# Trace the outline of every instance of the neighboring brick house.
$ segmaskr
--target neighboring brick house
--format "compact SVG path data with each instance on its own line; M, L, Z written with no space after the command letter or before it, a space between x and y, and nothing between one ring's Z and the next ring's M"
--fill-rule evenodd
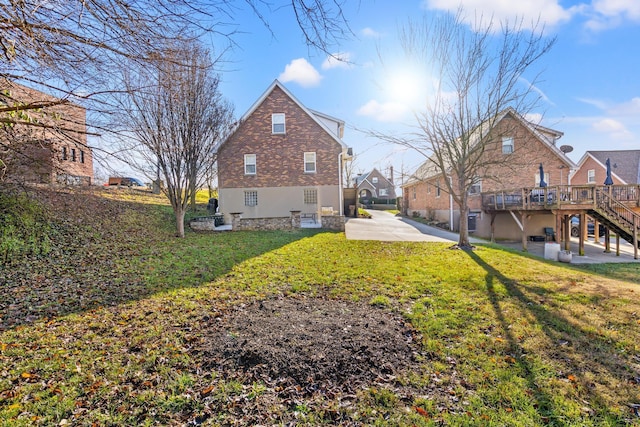
M342 141L344 122L324 114L307 109L276 79L241 119L231 134L222 144L218 152L219 211L225 215L225 222L233 220L231 216L254 220L265 219L252 228L281 228L286 224L296 224L287 219L298 213L305 219L327 227L335 228L332 224L344 224L342 176L343 164L347 156L347 147Z
M587 151L578 162L576 170L571 174L570 181L571 185L579 185L583 184L594 185L604 185L606 177L606 162L609 158L611 167L611 175L614 185L625 185L640 184L640 150L622 150L618 151Z
M556 142L563 134L557 131L530 123L512 109L507 109L498 116L492 128L485 131L483 138L489 141L483 155L487 159L491 159L489 166L476 178L477 182L470 191L468 224L470 233L480 237L491 238L491 222L494 222L494 238L519 240L522 232L515 218L510 213L499 213L493 218L482 210L481 193L505 189L536 188L540 183L539 164L543 165L546 183L550 186L567 184L570 171L574 169L576 165L557 147ZM456 178L447 171L446 177L441 174L431 160L427 160L416 171L403 186L403 210L406 215L424 217L440 223L447 224L450 229L458 231L459 226L459 208L449 195L444 179L451 179L455 183ZM552 214L532 216L527 225L531 230L524 230L530 235L539 234L544 227L554 226L556 220Z
M90 185L93 180L93 171L92 150L87 146L86 113L85 109L66 100L59 99L19 84L3 79L0 82L0 109L5 110L0 115L0 119L15 121L13 126L0 127L0 158L6 165L5 181L56 184L69 184Z
M395 187L393 183L393 169L391 166L390 171L390 178L385 177L382 173L375 168L371 171L367 173L359 175L355 178L355 183L360 203L367 204L371 203L373 200L376 203L395 203L396 196Z

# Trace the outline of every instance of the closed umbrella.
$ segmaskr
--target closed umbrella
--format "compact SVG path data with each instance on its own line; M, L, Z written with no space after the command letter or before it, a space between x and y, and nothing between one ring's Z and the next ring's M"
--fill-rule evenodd
M611 169L610 160L611 159L607 158L606 163L606 178L604 182L604 185L613 185L614 183L612 179L611 173Z
M541 162L539 168L540 180L539 187L546 187L547 185L547 184L544 180L544 172L542 163Z

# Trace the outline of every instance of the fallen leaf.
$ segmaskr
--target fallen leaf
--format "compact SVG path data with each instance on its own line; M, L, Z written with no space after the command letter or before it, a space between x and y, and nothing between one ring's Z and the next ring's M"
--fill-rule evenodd
M416 406L411 407L419 414L424 417L426 418L430 417L429 416L428 412L424 409L420 407Z
M209 386L201 391L201 395L203 396L207 396L209 394L214 390L214 386Z

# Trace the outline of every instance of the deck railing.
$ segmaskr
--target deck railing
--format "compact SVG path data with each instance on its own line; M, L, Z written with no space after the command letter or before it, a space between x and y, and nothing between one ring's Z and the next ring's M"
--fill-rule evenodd
M489 210L514 210L518 209L529 210L536 210L557 208L567 205L590 205L596 208L598 192L605 191L614 200L630 205L640 206L640 185L621 185L605 186L583 185L561 186L529 187L489 192L482 192L482 208Z

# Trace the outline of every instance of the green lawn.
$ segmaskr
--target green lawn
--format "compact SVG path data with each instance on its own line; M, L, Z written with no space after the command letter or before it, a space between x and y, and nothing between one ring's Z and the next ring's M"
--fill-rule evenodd
M311 230L276 232L187 233L186 239L172 238L171 214L161 200L117 191L108 197L81 195L87 214L71 203L52 203L64 210L51 218L57 243L47 255L34 255L0 267L0 415L1 425L182 425L188 422L207 425L254 424L258 418L266 425L294 423L298 425L535 426L603 426L640 425L634 406L640 403L640 263L578 267L540 260L495 246L480 246L473 252L448 249L447 244L346 241L344 234ZM422 357L419 368L397 379L416 393L400 395L393 387L372 386L358 391L344 406L345 396L320 393L299 402L279 401L277 386L228 378L206 367L201 354L192 350L211 326L201 320L206 313L226 313L242 304L275 296L327 298L368 303L403 316L421 335ZM74 194L50 196L48 201L78 200ZM447 392L433 395L427 392L432 384ZM74 212L85 220L80 222L68 217Z

